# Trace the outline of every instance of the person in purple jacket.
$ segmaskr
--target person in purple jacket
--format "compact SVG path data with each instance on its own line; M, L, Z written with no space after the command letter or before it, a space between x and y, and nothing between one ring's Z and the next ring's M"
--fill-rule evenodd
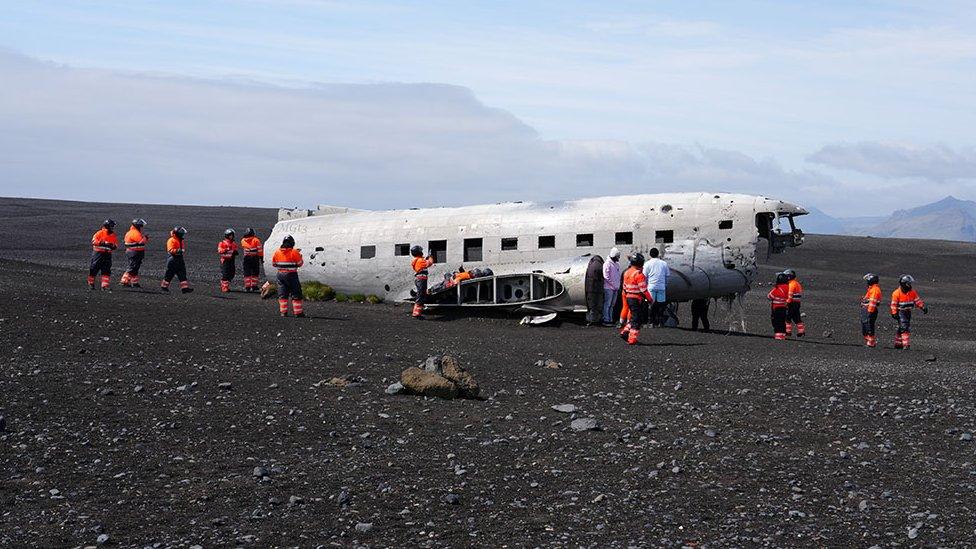
M602 324L605 326L614 326L611 316L614 310L616 304L616 300L620 292L621 277L619 264L620 252L618 248L614 247L609 251L608 260L603 264L604 292L604 300L602 316Z

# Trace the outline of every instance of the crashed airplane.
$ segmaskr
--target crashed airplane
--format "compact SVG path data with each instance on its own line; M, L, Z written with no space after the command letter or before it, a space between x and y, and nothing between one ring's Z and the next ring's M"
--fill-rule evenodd
M431 286L459 268L490 268L491 275L464 281L430 294L428 307L510 307L532 313L581 312L586 311L584 291L587 266L593 255L604 255L614 245L625 254L657 247L673 272L667 287L669 301L740 296L749 290L755 277L758 239L767 240L769 253L778 253L803 243L803 232L795 226L794 217L809 213L800 206L766 197L723 193L670 193L592 198L555 202L517 202L461 207L371 211L321 205L316 210L282 209L269 241L273 245L290 233L306 258L302 278L320 281L343 293L374 294L387 300L412 301L414 288L410 248L418 244L437 261L430 271ZM273 272L269 254L266 258L266 271Z

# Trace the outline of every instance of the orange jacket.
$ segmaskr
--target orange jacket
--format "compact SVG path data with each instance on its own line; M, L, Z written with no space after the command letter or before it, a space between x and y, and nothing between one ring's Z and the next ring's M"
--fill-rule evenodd
M456 284L462 281L472 279L472 274L468 271L463 271L465 272L460 272L455 275L453 280Z
M263 257L263 248L261 240L255 236L241 238L241 246L245 257Z
M118 247L118 239L116 234L105 228L103 228L93 234L92 241L91 240L93 251L104 253L110 253Z
M417 257L412 260L412 268L415 272L415 276L422 277L426 277L428 274L428 269L434 262L433 258L429 257L423 258Z
M876 312L881 301L882 293L879 284L873 284L868 287L864 296L861 302L861 306L866 309L868 313L872 313Z
M171 236L167 241L167 252L172 256L183 256L186 250L186 245L185 240L179 239L175 236L171 235Z
M788 303L800 303L802 299L802 292L803 292L801 284L797 280L793 279L788 282Z
M890 305L890 310L891 314L896 314L900 311L909 310L916 308L922 309L926 306L919 296L916 290L912 289L906 293L899 287L892 293L892 297Z
M786 283L776 285L768 294L767 297L771 302L772 309L777 309L786 308L789 301L789 285Z
M624 273L622 286L625 299L627 298L634 299L643 299L653 302L653 298L648 289L647 279L642 270L633 265Z
M293 248L279 248L274 254L272 259L273 265L278 269L279 273L297 273L298 268L303 265L303 258L301 253L297 250Z
M217 252L220 258L221 262L232 261L237 254L238 256L238 246L236 241L225 238L218 243Z
M124 246L127 251L146 251L146 246L148 242L148 238L143 234L141 230L132 225L125 235L124 240Z

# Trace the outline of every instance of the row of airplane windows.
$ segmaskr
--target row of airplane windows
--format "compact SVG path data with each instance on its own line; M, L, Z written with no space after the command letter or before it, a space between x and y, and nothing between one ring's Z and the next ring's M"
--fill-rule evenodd
M463 260L467 262L482 261L483 255L483 238L468 238L463 240ZM437 262L446 262L447 248L447 240L434 240L428 242L428 253L433 256ZM519 247L519 237L502 237L500 241L500 251L517 251ZM556 235L544 235L538 237L537 249L556 249ZM576 247L592 247L594 243L594 233L581 233L576 235ZM615 233L614 241L615 245L633 245L633 233L629 231ZM674 234L673 230L655 231L655 243L673 243ZM376 245L362 245L360 253L361 259L373 259L376 255ZM411 244L407 243L394 244L394 256L409 256Z

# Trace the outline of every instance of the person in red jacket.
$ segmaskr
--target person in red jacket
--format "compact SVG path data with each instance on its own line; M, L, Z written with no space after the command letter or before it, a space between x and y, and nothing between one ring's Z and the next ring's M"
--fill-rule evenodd
M774 288L768 293L767 297L771 302L771 321L774 332L774 339L779 340L783 340L787 339L786 328L788 310L789 290L789 278L787 274L782 272L777 274Z
M241 241L241 247L243 251L242 265L243 269L245 292L259 292L259 287L260 268L263 257L263 248L261 240L255 236L255 231L251 228L247 228Z
M166 246L168 255L164 277L161 283L160 289L165 292L168 292L171 281L174 277L178 278L180 283L181 292L185 294L193 291L188 282L185 260L186 245L185 238L187 231L184 227L177 226L172 230Z
M805 336L805 325L802 319L801 309L801 305L803 289L797 278L796 272L791 269L787 269L782 272L788 276L788 289L787 320L786 333L788 337L795 331L796 338Z
M221 274L220 287L222 293L226 293L230 291L230 285L236 273L236 257L239 253L237 244L235 240L236 233L233 229L227 228L224 233L224 238L218 243L217 252L219 257Z
M867 347L876 347L877 343L877 339L875 333L878 310L882 297L882 293L880 288L878 275L871 273L867 273L863 278L867 285L867 289L861 301L860 319L864 341Z
M124 241L125 253L127 261L127 267L120 280L121 285L129 287L141 287L139 273L143 259L145 255L148 238L143 232L146 223L144 219L139 218L132 220L131 226L124 237Z
M95 289L95 274L101 274L101 289L109 290L112 262L112 252L118 248L118 239L113 230L117 223L111 219L106 219L99 230L92 237L91 242L93 253L90 262L90 268L87 281L90 288Z
M278 270L277 281L278 279L279 313L282 317L288 317L288 302L291 297L293 311L296 317L304 317L303 304L303 294L297 270L303 265L303 257L299 250L294 249L295 239L289 235L284 238L281 247L273 254L272 263Z
M643 272L645 260L642 254L636 253L631 256L630 266L623 275L622 290L628 312L628 321L620 331L620 337L626 340L629 345L637 345L641 326L646 322L650 305L654 302L652 295L648 288L647 279Z
M913 286L914 278L909 275L903 275L899 281L899 286L892 294L890 306L890 311L892 318L899 322L894 343L895 349L908 349L910 345L911 322L913 308L922 309L923 314L928 314L928 309Z
M424 256L422 247L418 245L414 245L410 251L413 258L411 265L414 272L416 294L415 299L415 303L412 310L412 317L419 319L423 318L424 305L426 301L428 281L429 267L434 264L434 259L430 256Z

